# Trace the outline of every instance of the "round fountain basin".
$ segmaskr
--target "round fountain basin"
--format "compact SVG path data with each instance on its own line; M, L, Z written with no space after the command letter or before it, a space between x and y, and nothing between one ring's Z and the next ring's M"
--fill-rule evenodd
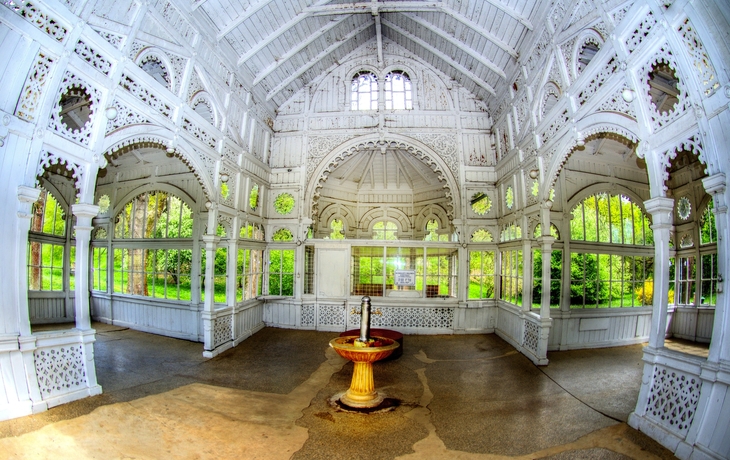
M401 345L391 353L393 354L384 359L391 360L399 358L403 352L403 334L393 330L375 328L370 330L370 334L373 336L382 337L394 340ZM348 336L359 336L360 332L359 329L351 329L340 334L341 337Z
M365 362L370 363L381 360L387 357L396 349L400 346L397 341L384 337L374 336L370 338L383 344L380 346L373 346L363 347L357 346L353 343L360 336L342 336L331 340L328 344L341 356L346 359L356 362Z

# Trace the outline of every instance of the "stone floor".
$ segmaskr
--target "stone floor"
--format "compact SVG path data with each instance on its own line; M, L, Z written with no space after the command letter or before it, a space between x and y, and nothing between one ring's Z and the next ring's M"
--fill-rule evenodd
M391 412L367 415L338 412L327 403L329 397L348 388L353 367L327 346L336 333L264 329L238 346L210 360L202 358L202 345L95 323L98 333L95 349L98 380L105 393L16 420L0 422L0 457L9 459L62 458L87 459L471 459L669 459L672 454L625 423L636 402L642 374L641 346L549 353L550 366L538 368L496 335L406 336L401 358L375 364L375 386L400 402Z

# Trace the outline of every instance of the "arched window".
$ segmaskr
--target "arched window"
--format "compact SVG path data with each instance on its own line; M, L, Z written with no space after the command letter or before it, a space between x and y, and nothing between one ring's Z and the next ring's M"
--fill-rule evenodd
M333 219L330 224L331 231L328 239L338 240L345 239L344 226L344 222L340 219Z
M439 225L437 220L433 219L429 220L426 226L426 234L423 241L449 241L449 234L439 233Z
M372 235L374 240L397 240L397 226L394 222L385 220L374 223Z
M66 220L63 210L58 201L53 195L45 190L42 190L38 199L33 206L28 246L28 289L32 291L64 291L64 255L67 247L66 230Z
M484 229L478 229L472 233L471 237L471 241L475 243L480 242L492 242L493 240L492 234L488 230Z
M191 301L192 239L193 220L192 212L188 205L174 195L161 191L143 192L123 206L115 219L113 247L114 280L113 293Z
M385 78L384 90L385 96L385 108L389 110L395 109L398 110L410 110L413 108L412 99L411 82L407 74L402 71L394 71L387 74Z
M351 84L351 110L377 110L378 106L378 83L376 74L366 71L361 71L354 75Z
M653 236L648 216L626 196L603 193L597 193L586 198L574 207L570 224L571 240L570 266L571 270L570 299L571 308L637 307L651 305L653 289Z

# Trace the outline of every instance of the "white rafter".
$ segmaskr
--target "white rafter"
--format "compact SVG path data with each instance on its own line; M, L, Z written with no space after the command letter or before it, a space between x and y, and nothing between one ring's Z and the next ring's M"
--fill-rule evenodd
M486 38L505 51L515 59L519 58L517 52L510 46L491 32L462 14L443 5L440 10L442 11Z
M531 22L516 11L503 3L495 0L483 0L500 9L523 25L529 30L533 30L534 28Z
M463 66L444 53L434 47L423 40L397 25L385 19L382 19L382 23L403 36L418 44L466 76L479 86L486 90L491 94L496 97L496 91L491 85L485 82L468 69Z
M459 49L465 52L489 69L501 77L506 80L506 76L503 70L494 63L473 49L446 32L429 22L414 15L407 13L402 13L402 15L406 17L453 44L455 46Z
M290 50L260 72L255 78L253 82L253 86L257 84L267 77L281 65L315 41L350 17L352 15L346 15L339 19L332 21L314 33L306 40Z
M230 23L218 34L217 38L218 42L226 36L229 33L236 28L245 21L255 14L261 9L273 1L274 0L262 0L254 5L250 7L239 16L237 17Z
M238 60L237 65L240 66L259 52L283 34L311 15L305 11L302 11L272 33L268 35L265 39L257 43L243 55ZM320 0L314 4L317 5L322 5L327 3L331 0Z
M268 93L266 97L267 101L272 99L277 94L298 78L305 72L320 61L326 56L357 35L366 29L373 26L373 22L366 22L346 35L342 40L337 41L321 52L308 63L299 69L293 74L283 81Z
M381 13L394 12L402 13L405 12L440 12L448 15L480 34L516 59L518 55L514 49L494 34L462 14L448 7L442 2L388 1L377 3L377 11ZM328 15L358 13L372 13L373 7L372 3L359 2L361 3L316 6L308 7L304 11L314 15ZM526 28L531 29L532 25L527 20L519 18L518 21L524 24ZM511 15L510 12L502 8L506 13Z
M440 1L425 2L419 1L391 1L377 2L376 6L373 1L369 2L364 2L341 4L337 4L322 6L310 6L304 10L314 15L346 14L359 13L372 13L375 7L379 13L392 12L415 11L438 11L441 5Z

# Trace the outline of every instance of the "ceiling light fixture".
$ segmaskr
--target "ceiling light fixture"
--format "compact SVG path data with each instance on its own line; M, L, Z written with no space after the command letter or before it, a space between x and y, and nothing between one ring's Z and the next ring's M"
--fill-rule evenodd
M633 89L626 87L628 88L624 88L621 94L621 95L625 102L630 103L635 99L636 93Z
M108 120L112 120L116 118L118 114L118 109L114 106L110 106L105 109L105 115Z
M222 183L227 183L229 179L229 175L227 173L223 173L220 175L220 179Z

